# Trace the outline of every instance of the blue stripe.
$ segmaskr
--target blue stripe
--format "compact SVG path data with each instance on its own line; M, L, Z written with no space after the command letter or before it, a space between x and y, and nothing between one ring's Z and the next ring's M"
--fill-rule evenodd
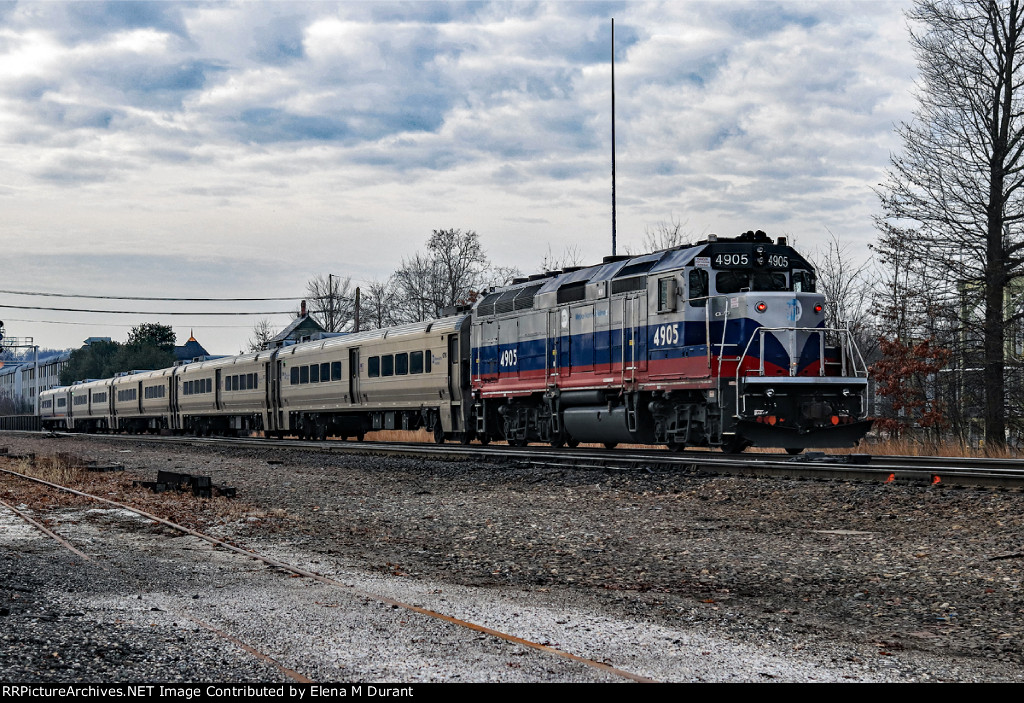
M472 355L474 376L491 376L503 373L542 371L546 368L545 359L549 357L554 360L553 367L604 366L633 358L629 343L631 330L612 329L590 333L475 348ZM646 326L638 330L635 358L641 360L659 361L707 355L704 322L690 321ZM726 329L724 356L734 357L740 354L761 324L749 318L730 320ZM790 359L782 342L771 332L764 337L765 362L789 368ZM799 355L798 371L818 361L819 343L815 334L805 341ZM710 342L717 351L722 339L722 322L714 322L710 324ZM761 346L755 341L747 351L756 358ZM626 341L626 354L622 352L624 334ZM665 327L677 329L671 333L664 331Z

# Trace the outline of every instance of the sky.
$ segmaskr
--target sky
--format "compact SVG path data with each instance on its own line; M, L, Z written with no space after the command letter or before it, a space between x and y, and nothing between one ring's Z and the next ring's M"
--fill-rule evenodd
M43 347L78 347L87 336L108 336L120 342L140 322L172 324L182 344L191 332L212 353L233 354L245 348L258 315L201 315L197 313L295 311L308 279L323 273L352 278L354 286L387 277L441 228L474 229L493 263L535 273L549 251L557 258L569 249L590 264L611 253L611 21L614 17L618 251L639 251L645 229L676 220L695 238L762 229L812 253L834 235L865 259L879 209L874 191L899 143L893 126L912 118L916 69L907 34L906 2L673 2L220 2L0 3L0 290L21 292L180 298L290 298L278 301L193 303L47 297L0 292L0 305L138 311L137 316L0 307L8 337L33 337ZM274 313L270 322L283 328L290 316Z

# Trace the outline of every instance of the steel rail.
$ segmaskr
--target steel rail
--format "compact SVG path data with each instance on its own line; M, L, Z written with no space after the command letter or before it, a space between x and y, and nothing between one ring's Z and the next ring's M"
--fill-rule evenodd
M14 513L39 531L53 539L67 549L84 560L91 560L91 557L77 549L61 537L30 517L26 514L2 500L0 500L0 505Z
M894 456L873 456L864 454L830 455L812 452L792 457L782 454L755 453L729 455L703 450L672 452L661 449L624 449L608 450L593 448L558 449L539 445L520 447L402 442L354 442L337 440L317 441L287 439L211 437L207 438L146 435L81 435L69 433L60 436L85 436L94 439L203 446L224 446L269 448L449 460L478 459L530 465L555 465L593 470L684 471L691 473L898 482L1013 488L1024 487L1024 462L1006 459ZM22 433L39 437L39 433Z
M211 625L186 614L176 613L189 620L199 626L229 641L258 659L274 667L293 680L299 683L314 683L314 681L304 676L298 672L285 666L271 657L250 646L231 635Z
M197 625L231 642L243 650L275 668L293 680L299 683L313 683L312 680L285 666L271 657L257 650L231 635L187 614L171 611L176 614L191 621ZM8 509L71 552L81 557L85 560L92 560L89 556L80 551L68 542L33 519L4 501L0 499L0 505Z
M347 591L358 596L396 607L529 648L576 662L584 665L634 682L655 683L656 680L627 671L602 662L584 657L491 628L348 585L326 576L267 557L170 521L132 506L0 467L0 472L8 474L73 494L127 510L181 532L205 541L219 547L297 575L309 578Z

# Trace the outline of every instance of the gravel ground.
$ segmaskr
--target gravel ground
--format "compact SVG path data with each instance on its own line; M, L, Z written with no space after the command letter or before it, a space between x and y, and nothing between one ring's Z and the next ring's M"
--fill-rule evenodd
M154 480L157 468L197 473L238 489L237 500L183 501L134 492L128 501L367 591L443 612L657 679L676 681L1023 681L1024 597L1022 593L1024 494L1012 491L634 472L537 470L494 464L396 459L324 453L156 445L77 438L52 440L0 435L11 453L62 451L106 463L120 460L128 469L116 481ZM13 479L0 479L0 497L45 516L86 553L100 552L112 532L135 541L149 556L125 546L84 564L0 508L0 679L7 681L276 681L284 674L196 625L192 618L213 624L315 680L456 681L607 681L615 678L566 660L423 619L348 591L293 578L82 501L28 492Z

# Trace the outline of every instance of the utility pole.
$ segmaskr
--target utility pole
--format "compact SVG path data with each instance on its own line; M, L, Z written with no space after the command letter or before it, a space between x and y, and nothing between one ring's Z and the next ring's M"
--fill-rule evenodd
M336 331L335 327L334 308L333 274L329 274L328 297L328 309L327 320L328 332L332 332Z
M360 288L357 286L355 290L354 319L354 325L353 332L360 332Z

